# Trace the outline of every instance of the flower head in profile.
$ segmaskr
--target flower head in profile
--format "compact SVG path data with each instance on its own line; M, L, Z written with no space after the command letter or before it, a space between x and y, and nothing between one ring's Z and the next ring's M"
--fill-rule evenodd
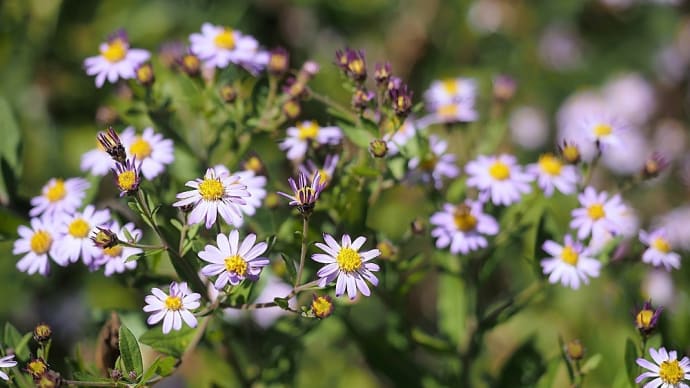
M300 172L297 184L292 177L288 178L288 182L292 191L292 194L282 192L278 192L278 194L286 198L290 199L289 206L296 206L303 216L308 217L314 209L315 204L324 188L326 187L326 183L321 179L320 174L317 172L310 181L304 173Z
M564 194L571 194L575 192L577 188L577 183L579 178L577 169L574 165L565 164L558 158L552 154L547 153L540 156L538 162L527 166L527 171L536 177L537 184L543 191L545 196L549 197L553 195L555 189Z
M121 135L122 143L126 150L129 157L134 158L141 164L138 167L142 174L147 180L151 180L162 173L167 165L174 161L174 149L172 140L166 139L160 134L155 132L151 127L145 128L141 135L137 135L133 127L128 127Z
M101 256L101 249L94 245L89 236L93 230L110 222L110 213L108 209L98 210L92 205L88 205L82 212L76 212L70 215L64 214L55 219L57 231L59 236L55 242L53 259L60 265L77 262L81 256L83 262L88 266L92 266L95 259Z
M295 126L287 129L287 138L280 143L280 149L287 152L287 158L291 160L296 161L303 159L310 145L316 144L319 145L334 145L339 143L343 136L340 128L334 126L322 127L315 121L303 121Z
M625 132L626 126L616 119L600 115L595 117L591 117L583 121L582 125L582 129L588 139L596 143L599 148L603 150L608 146L617 146L621 144L621 140L622 132Z
M201 59L206 67L226 68L230 63L241 66L253 74L256 74L268 65L270 54L266 51L260 50L258 42L255 38L228 27L213 25L209 23L204 23L201 29L201 33L195 33L190 36L190 51Z
M502 154L498 156L487 156L481 155L476 159L470 162L466 165L465 169L469 177L467 181L468 186L477 188L480 192L480 198L483 200L490 198L493 204L507 206L519 201L522 195L531 192L530 182L534 179L530 174L523 172L522 167L518 165L515 157L507 154Z
M96 76L95 83L98 88L102 87L106 79L111 83L115 83L119 79L131 79L136 77L135 69L145 62L150 58L150 54L147 50L130 48L129 42L126 34L123 30L119 30L108 38L107 42L102 43L99 48L100 55L91 57L85 59L84 64L87 74L92 76Z
M81 178L70 178L65 180L58 178L52 178L42 187L42 195L32 198L31 202L32 208L29 213L30 217L35 217L44 214L50 217L61 214L68 214L73 212L82 205L82 201L90 185L89 182Z
M544 259L540 262L545 275L549 275L549 282L554 284L559 282L563 285L574 289L578 289L582 283L588 284L590 277L598 277L600 272L601 263L591 256L590 252L578 242L573 240L570 235L566 235L563 246L551 240L546 241L543 245L543 250L552 256Z
M110 172L115 163L124 163L126 159L126 151L120 140L119 136L111 126L106 132L100 132L97 136L97 147L89 151L82 155L80 167L82 171L89 171L92 175L99 176L103 176Z
M12 355L5 356L1 358L0 359L0 368L11 368L15 367L18 363L14 360L15 354L10 354ZM9 376L5 372L0 370L0 379L7 381L9 380Z
M185 185L193 189L177 194L178 201L172 205L180 208L191 205L195 206L189 215L188 222L191 226L205 220L205 228L210 229L215 223L219 214L226 223L238 226L242 221L242 213L239 206L247 204L243 198L250 196L246 185L242 184L238 176L219 173L214 168L208 168L203 178L188 181Z
M429 152L425 155L421 157L413 157L408 163L408 168L415 170L419 173L423 182L433 182L435 188L440 190L443 186L443 182L444 178L454 178L459 175L460 170L456 164L456 159L455 155L446 152L448 143L434 135L429 136Z
M311 311L314 315L316 317L320 319L324 319L331 315L334 310L334 304L331 297L327 295L318 296L314 293L311 305Z
M218 276L214 284L216 289L223 289L228 283L234 286L239 284L243 279L257 280L262 268L269 264L269 260L261 256L268 248L266 241L256 244L256 235L252 233L248 234L243 241L239 241L239 234L238 230L232 230L229 235L217 234L216 245L207 245L198 255L201 260L211 263L201 268L201 273L206 276Z
M199 308L201 295L190 291L186 282L179 283L171 282L168 295L159 288L151 288L151 295L146 296L145 300L147 304L143 309L144 312L153 313L147 320L148 325L153 325L163 320L162 332L166 334L173 330L179 331L182 327L182 321L192 328L197 326L197 319L190 311Z
M484 213L482 209L483 205L480 201L467 200L463 203L456 206L446 203L441 211L433 214L430 219L430 223L436 227L431 231L431 235L437 239L436 244L437 248L445 248L449 246L451 253L456 254L460 253L465 254L488 246L486 235L496 235L499 230L499 226L496 220L491 216Z
M581 207L572 211L572 215L573 219L570 224L570 227L578 230L577 237L583 240L591 234L596 234L602 231L615 234L621 231L621 216L627 212L627 208L623 203L621 197L617 194L611 197L605 192L597 193L595 189L591 187L587 187L578 197Z
M659 318L663 309L660 307L655 310L651 304L651 300L644 303L642 308L635 312L635 325L642 335L646 336L652 333L657 326Z
M307 160L306 164L299 165L299 171L311 180L312 180L318 172L320 179L320 183L323 183L325 187L332 181L339 159L339 154L331 154L326 156L322 169L320 168L311 160Z
M366 241L365 237L361 236L352 241L349 235L343 234L340 245L330 234L323 233L325 243L316 243L316 246L324 252L311 255L314 261L325 264L316 274L320 278L319 286L324 287L336 279L336 287L335 292L336 296L342 296L346 291L351 301L356 298L358 292L366 296L371 295L367 282L374 286L378 286L378 280L373 273L379 271L379 265L369 262L380 255L380 251L376 249L360 252L359 251Z
M99 267L104 266L104 272L105 276L110 276L116 273L122 273L128 270L134 270L137 266L137 260L127 261L129 257L143 252L142 249L124 245L118 243L112 246L100 248L100 255L94 259L94 266ZM141 231L135 228L134 223L127 223L121 227L117 221L113 221L108 229L116 231L117 241L126 241L131 243L135 243L139 241L142 235ZM134 240L129 240L127 235L131 236Z
M665 229L661 228L651 232L647 232L642 230L639 233L640 241L648 247L642 255L642 261L645 263L651 264L656 267L663 266L669 271L680 268L680 255L677 253L672 251L672 246L669 240Z
M30 227L22 225L18 228L19 239L15 241L12 253L15 255L25 254L16 265L18 270L32 275L38 273L44 276L49 275L50 267L49 257L53 257L54 243L58 236L51 218L45 217L31 219Z
M124 164L116 163L116 167L112 169L114 176L116 186L119 188L121 197L127 195L132 195L136 193L141 182L141 164L137 165L136 162L136 156L133 160L127 159Z
M424 95L427 109L431 113L419 121L425 126L440 123L467 122L476 121L479 116L475 108L475 103L477 86L475 80L466 78L450 78L448 79L434 81Z
M653 363L643 358L639 358L635 361L639 366L647 370L636 378L635 382L639 384L646 379L651 378L653 379L646 384L644 388L688 388L687 382L690 378L690 358L684 357L679 361L676 351L668 351L663 347L656 349L649 347L649 353L653 361Z

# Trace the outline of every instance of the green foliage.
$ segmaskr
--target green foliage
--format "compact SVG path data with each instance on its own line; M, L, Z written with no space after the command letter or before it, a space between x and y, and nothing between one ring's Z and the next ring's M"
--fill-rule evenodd
M160 352L176 358L180 358L193 339L197 329L195 329L184 326L179 330L174 330L167 334L163 334L161 327L157 327L150 329L140 336L139 341L143 344L147 345Z
M136 338L132 333L125 325L121 325L119 332L119 344L120 356L122 360L124 368L123 373L129 373L130 371L134 371L137 377L141 377L143 372L143 363L139 345Z

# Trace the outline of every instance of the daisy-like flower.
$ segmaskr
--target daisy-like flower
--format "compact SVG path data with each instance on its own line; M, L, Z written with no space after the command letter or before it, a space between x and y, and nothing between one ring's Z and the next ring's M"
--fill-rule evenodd
M59 237L56 232L55 227L50 218L43 217L31 219L30 227L22 225L18 228L19 239L14 243L13 254L17 255L21 254L25 254L23 258L16 264L18 270L32 275L38 272L45 277L50 272L49 257L56 257L52 254L55 244L55 239Z
M639 366L647 370L636 378L635 382L639 384L646 379L654 378L645 384L644 388L687 388L690 386L684 382L690 380L690 358L684 357L679 361L676 350L668 352L664 347L656 349L650 347L649 353L654 363L643 358L639 358L635 361Z
M15 355L13 354L11 355L5 356L1 358L0 359L0 368L11 368L16 367L17 363L14 359ZM7 381L9 380L9 376L4 372L0 370L0 379Z
M316 202L326 185L321 178L318 172L314 175L310 182L305 174L300 171L297 184L292 177L288 178L288 181L293 194L278 192L278 194L286 198L290 199L289 206L296 206L302 215L306 216L310 215L314 208Z
M424 95L427 107L433 111L437 110L442 106L464 102L475 102L477 87L475 80L467 78L449 78L447 79L434 81Z
M584 120L582 124L582 130L588 139L594 142L602 149L608 146L618 146L621 142L621 132L624 132L626 129L625 125L618 120L607 117L603 115L599 115Z
M448 203L444 205L443 210L432 215L430 219L431 224L437 226L432 230L431 235L437 239L436 244L436 248L445 248L449 246L451 253L456 254L460 253L467 254L471 251L478 250L487 246L486 235L496 235L499 230L499 226L496 220L491 216L483 213L482 206L484 205L478 201L467 200L466 202L457 206Z
M141 135L136 135L134 127L129 127L120 135L122 143L126 150L129 157L134 158L140 163L139 169L143 175L147 180L151 180L162 173L167 165L174 161L174 149L172 140L164 138L161 134L155 133L152 127L145 128Z
M205 221L206 228L210 229L216 221L219 213L225 222L237 226L241 225L242 213L239 207L247 203L243 198L250 196L246 185L242 184L239 177L232 175L218 174L213 168L209 168L202 179L189 180L185 185L194 189L177 194L177 201L172 206L180 207L194 205L187 222L191 225Z
M112 169L115 178L115 182L120 191L120 196L131 195L135 194L139 187L141 180L141 164L136 165L136 156L133 160L127 159L124 164L116 163L116 167Z
M110 83L115 83L119 78L126 79L130 79L135 78L135 69L150 58L150 54L147 50L130 48L129 42L126 34L122 29L109 37L107 42L102 43L99 48L100 55L91 57L85 59L84 64L87 74L92 76L96 76L95 83L98 88L103 87L106 77Z
M478 113L473 102L451 102L437 106L429 115L427 115L419 120L419 125L425 127L430 125L444 123L467 122L477 121L478 117Z
M326 156L323 166L323 168L319 168L313 161L309 160L306 163L299 166L299 171L306 176L313 180L314 176L318 173L320 177L320 181L326 186L331 182L336 168L339 160L339 154L331 154Z
M90 186L89 182L81 178L70 178L66 180L58 178L52 178L42 187L42 195L32 198L31 203L33 207L28 214L32 217L42 215L53 216L65 213L71 213L81 206L83 198L85 197L85 192Z
M429 138L429 144L430 152L423 157L414 157L408 163L408 168L418 170L421 174L421 178L424 183L433 182L436 189L441 189L443 185L443 178L454 178L458 176L460 172L459 168L455 164L456 159L454 154L446 153L447 147L447 142L432 134Z
M386 141L388 149L388 155L394 155L398 153L400 149L406 145L415 135L418 127L412 118L408 117L398 129L392 132L387 133L383 136L383 140Z
M325 244L316 242L316 246L327 254L319 253L312 255L312 260L325 264L317 273L320 279L319 286L324 287L329 283L336 279L336 287L335 292L336 296L341 296L347 291L350 301L356 298L358 291L365 296L370 296L370 290L366 282L367 281L374 286L378 286L378 280L372 272L376 272L380 270L379 265L369 262L380 255L378 248L362 252L358 252L366 241L365 237L361 236L352 241L349 235L343 234L340 245L330 234L323 233Z
M671 271L673 268L678 269L680 268L680 255L677 253L672 251L672 246L667 236L665 229L661 228L648 233L642 229L639 233L640 241L648 247L643 254L642 261L645 263L651 264L656 267L663 265L667 271Z
M307 151L310 144L315 143L322 145L334 145L339 143L343 136L341 130L337 126L322 127L315 121L303 121L295 126L287 129L287 138L279 144L280 149L287 152L287 158L291 160L296 161L303 159Z
M64 214L55 219L57 231L59 235L55 242L53 258L58 264L63 265L76 262L81 255L83 263L91 267L95 258L101 257L101 249L94 245L93 241L89 237L90 233L97 227L107 224L110 220L110 213L108 209L98 210L92 205L88 205L82 212L76 212L70 215Z
M267 243L263 242L256 244L256 235L252 233L248 234L242 242L239 241L239 232L234 230L228 235L222 234L218 234L216 241L217 246L212 245L208 245L197 255L203 260L210 263L201 269L201 273L206 276L218 276L214 284L217 289L222 289L229 283L234 286L239 284L244 279L256 280L261 272L262 268L269 264L269 259L260 256L266 251L268 247Z
M213 25L205 22L202 26L201 33L195 33L190 36L191 45L190 48L191 52L199 57L204 63L206 67L210 67L225 68L231 63L241 66L254 74L265 68L271 55L266 51L260 50L257 40L236 30L226 27Z
M617 194L611 197L605 192L597 193L595 189L591 187L587 187L578 197L581 207L572 211L573 219L570 224L570 227L578 230L578 239L584 239L591 234L595 234L603 231L614 234L618 233L621 229L621 217L627 213L627 208L623 203L621 197Z
M116 273L121 273L136 268L137 264L136 260L126 262L129 257L143 252L142 249L121 245L123 244L115 244L114 246L100 249L100 256L94 259L94 266L99 267L104 265L104 272L105 276L110 276ZM119 241L128 241L125 229L134 240L128 242L138 242L142 234L140 230L136 229L134 223L126 223L121 229L117 221L113 221L109 229L117 231L116 236Z
M502 154L498 156L487 156L481 155L475 160L469 162L465 169L469 177L467 181L467 185L479 189L481 193L480 197L482 201L491 198L492 203L496 205L503 205L507 206L520 200L521 196L531 191L530 183L533 179L532 175L522 171L522 168L518 165L515 157L511 155Z
M169 295L165 293L159 288L151 288L151 295L146 296L145 300L147 304L143 309L144 312L154 313L147 320L148 325L153 325L163 320L162 332L166 334L173 330L179 331L182 327L182 321L192 328L197 326L197 318L189 311L197 309L200 305L201 294L190 292L186 282L179 283L171 282L169 289Z
M599 261L591 257L588 249L584 248L581 243L574 241L570 235L565 235L564 246L553 241L549 240L544 243L542 249L552 256L542 260L541 265L545 275L549 275L549 282L553 284L559 282L563 285L574 289L578 289L581 283L588 284L589 277L598 277L600 272L601 264Z
M266 196L266 192L265 188L266 184L266 177L257 174L252 170L244 170L233 174L239 178L239 183L246 186L246 190L251 194L243 199L247 202L243 205L238 205L241 211L247 215L252 216L256 213L256 209L260 208L263 200ZM214 167L217 176L221 177L233 175L224 165L218 165ZM242 223L242 219L240 219L240 226Z
M579 178L577 170L574 166L565 164L558 158L549 152L540 156L538 162L527 166L527 171L536 177L537 184L543 191L545 196L549 197L553 195L555 189L564 194L571 194L575 192L577 184Z

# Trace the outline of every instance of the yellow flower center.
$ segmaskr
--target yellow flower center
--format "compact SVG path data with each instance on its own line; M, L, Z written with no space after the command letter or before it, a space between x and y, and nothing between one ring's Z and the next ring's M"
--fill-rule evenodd
M458 93L458 82L454 79L447 79L442 81L442 86L446 93L450 95L454 95Z
M636 322L638 327L643 328L647 328L651 325L651 321L653 317L654 313L652 310L643 309L636 316Z
M540 157L538 163L540 168L543 172L552 176L558 176L560 173L562 168L562 164L560 160L551 154L545 154Z
M580 156L580 154L579 150L577 146L573 144L569 144L564 146L561 150L562 155L565 160L571 163L574 163L579 160Z
M654 249L663 253L667 253L671 251L671 247L668 241L660 237L656 237L653 241L651 245Z
M315 195L315 191L312 187L308 186L297 190L295 194L296 199L300 200L302 199L307 202L302 202L304 203L308 203L313 200ZM303 193L303 195L299 194Z
M610 125L601 123L594 126L594 133L597 138L601 137L605 137L609 135L613 132L613 128Z
M497 159L489 168L489 173L494 179L502 181L508 179L510 176L510 169L508 165L501 161Z
M457 116L458 112L458 106L455 104L447 104L443 105L438 108L438 115L444 118L449 118Z
M230 50L235 47L235 41L234 34L232 29L226 29L225 29L214 37L214 42L217 47Z
M247 263L241 256L237 255L232 255L234 256L227 257L224 261L227 272L237 274L238 276L245 277L248 267Z
M106 248L103 249L103 253L108 256L113 257L120 257L122 253L122 247L119 245L117 245L112 247Z
M669 360L661 363L659 370L659 376L664 383L673 385L677 384L683 380L685 374L683 370L680 366L678 360Z
M353 249L349 247L344 247L340 249L340 250L336 258L336 260L341 270L347 272L352 272L357 270L362 267L362 261L361 257L358 252Z
M247 169L253 171L257 174L262 168L262 164L258 157L254 156L251 156L245 163L245 169Z
M112 63L118 62L125 58L127 51L127 44L120 39L115 39L107 45L106 49L101 51L101 55L107 60Z
M137 137L130 147L130 153L135 156L137 160L141 161L151 155L152 149L150 143L141 137Z
M52 243L52 239L51 235L47 232L43 230L39 230L31 237L30 244L31 250L35 253L40 255L45 253L49 250Z
M224 192L224 188L222 184L219 179L215 179L207 178L200 183L198 188L199 192L203 199L210 201L216 201L220 200L223 196Z
M432 154L422 159L420 163L420 167L422 170L430 172L434 170L436 165L438 161L438 157L436 155Z
M466 232L474 230L478 222L477 218L471 214L471 208L465 204L461 204L456 210L453 215L455 224L457 228L461 231Z
M45 194L46 198L51 202L56 202L63 199L66 195L66 191L65 187L64 180L60 179L56 179L53 185L49 187Z
M118 185L122 190L126 191L130 191L134 189L137 181L137 177L134 171L128 170L118 174L117 179Z
M90 230L90 226L85 220L81 218L77 218L76 220L72 221L69 225L68 230L69 234L76 238L86 238Z
M318 172L320 177L319 182L320 184L324 184L328 182L330 178L329 174L323 169L319 169Z
M572 246L568 245L566 245L563 249L561 255L561 257L562 261L570 265L575 266L578 262L579 258L579 254L578 253Z
M302 140L311 140L315 139L318 134L319 128L318 123L312 121L305 123L296 125L299 131L298 137Z
M27 365L27 370L32 376L36 376L37 377L43 375L47 370L48 369L46 363L40 359L35 359L30 361Z
M360 59L354 59L348 63L348 70L354 74L361 74L365 72L365 66L364 62Z
M591 219L595 221L605 217L605 211L603 205L598 203L592 205L588 207L588 215Z
M332 302L325 297L319 296L313 300L311 307L313 312L315 316L322 318L326 317L331 313L333 306Z
M181 309L182 309L182 301L180 297L178 296L168 296L165 301L166 309L170 311L177 311Z

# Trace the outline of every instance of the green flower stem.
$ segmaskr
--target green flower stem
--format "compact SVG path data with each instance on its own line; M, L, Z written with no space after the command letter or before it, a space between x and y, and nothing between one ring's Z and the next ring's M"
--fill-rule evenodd
M313 89L308 89L310 97L335 110L339 112L350 119L350 121L357 124L357 126L361 127L361 121L359 117L351 112L348 108L332 100L328 97L320 94L312 90Z
M306 256L307 248L307 240L309 217L304 215L303 219L302 238L301 246L299 268L298 266L297 274L294 285L294 290L300 285Z
M586 174L583 180L582 187L584 188L588 186L590 182L593 175L593 172L601 158L602 154L600 147L601 146L597 146L597 152L593 160L588 167Z
M182 228L180 232L180 238L178 248L178 254L179 256L183 256L184 252L184 245L187 231L188 231L187 215L188 214L183 212Z
M236 305L229 305L221 303L220 307L226 308L230 308L244 310L252 310L264 308L276 307L279 305L275 302L267 302L263 303L259 303ZM319 280L315 280L313 281L294 288L290 293L282 298L288 300L300 294L301 292L309 290L313 287L318 285ZM292 312L299 313L299 311L291 309L287 309Z
M123 246L137 248L145 250L163 250L167 249L167 247L163 245L152 245L135 243L124 241L119 241L118 244Z

